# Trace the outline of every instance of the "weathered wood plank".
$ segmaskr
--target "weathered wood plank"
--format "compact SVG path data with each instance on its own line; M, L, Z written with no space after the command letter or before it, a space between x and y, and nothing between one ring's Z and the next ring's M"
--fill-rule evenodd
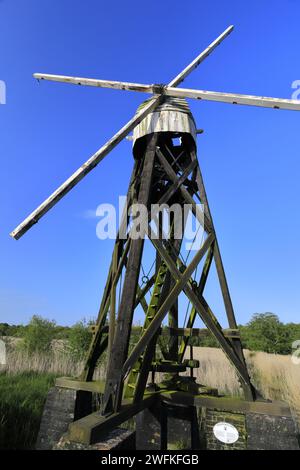
M181 88L176 88L173 86L161 86L154 84L143 84L118 81L114 81L57 75L35 73L33 76L39 80L45 80L97 87L139 92L154 94L160 94L180 98L187 98L205 101L212 101L233 104L279 109L300 111L300 100L293 100L289 99L231 93Z
M260 107L287 110L300 111L300 100L294 100L282 98L267 97L261 96L219 92L211 91L187 89L181 88L175 89L177 88L166 87L163 94L175 97L197 99L195 100L212 101L226 103L237 105L243 105Z
M18 239L26 232L63 197L78 183L94 168L98 165L109 152L138 124L159 104L161 97L156 97L145 105L142 110L138 113L107 142L96 152L76 171L56 190L35 210L18 226L9 234L14 238Z
M121 403L123 386L121 382L120 372L123 364L127 356L132 321L136 299L138 279L141 267L141 260L144 244L144 237L138 239L132 240L129 253L127 266L119 309L114 342L109 360L107 371L107 379L104 400L104 410L107 411L117 410ZM148 207L150 196L156 149L157 136L155 135L149 139L144 158L143 168L138 196L138 203Z
M197 164L196 160L191 162L191 163L181 176L175 181L173 183L166 191L162 196L158 202L158 205L161 205L167 203L174 195L180 188L182 184L186 181L191 172L193 171Z
M162 400L168 403L175 403L220 410L228 411L245 412L270 415L275 416L290 416L291 412L287 404L283 402L277 401L269 402L271 401L249 401L228 397L218 397L198 395L192 395L186 392L185 393L179 392L166 392L162 391L161 396Z
M208 233L212 231L211 223L209 219L204 212L204 217L200 214L195 202L188 190L182 185L179 188L186 202L191 205L191 207L193 214ZM177 183L178 178L175 172L164 156L160 148L158 146L157 151L157 155L161 164L165 171L168 178L175 183Z
M180 73L170 82L168 86L172 87L176 87L183 82L186 77L194 70L196 69L201 62L210 55L213 50L233 31L234 27L235 26L231 25L219 36L202 52Z
M213 249L213 254L224 303L230 329L237 329L237 325L230 293L227 281L224 267L218 242L217 235L215 234L215 241ZM206 218L210 221L212 229L215 232L214 225L209 205L205 187L200 167L198 164L195 176L195 180L197 184L200 195L201 202L204 204L204 211ZM231 340L233 347L244 369L247 370L245 358L243 352L240 338L234 337ZM259 396L259 392L249 383L249 384L243 381L241 383L247 398L254 398ZM196 151L192 150L191 157L193 161L197 161Z
M153 93L153 85L148 85L128 82L97 79L70 76L49 74L38 73L34 73L32 76L38 80L42 80L58 82L71 84L83 86L89 86L103 88L115 89L119 90L138 91L148 93Z
M99 393L103 393L104 392L105 382L103 381L90 381L88 382L67 377L60 377L56 379L55 384L58 387L76 390L87 391Z
M210 247L208 251L204 265L202 271L199 283L197 289L197 293L202 296L206 283L210 269L213 257L213 250L214 242ZM183 337L180 345L179 352L179 358L181 362L184 357L188 343L188 337ZM193 327L197 314L195 307L193 305L187 324L187 328L190 329Z
M122 375L125 377L136 362L138 358L157 331L160 326L162 321L179 294L185 287L191 276L212 242L213 242L214 238L213 234L210 234L204 243L182 275L177 270L176 265L170 256L165 251L160 249L160 244L159 240L151 239L154 246L158 249L160 254L168 266L172 274L176 279L176 283L166 299L161 306L149 326L133 349L123 366L122 371ZM175 266L176 275L174 275L174 270L169 267Z
M247 369L237 353L223 333L221 327L216 318L203 297L198 295L191 287L188 283L184 283L183 290L200 316L205 325L209 329L220 345L226 355L235 368L239 376L244 387L245 395L247 399L255 399L255 390L251 385ZM183 281L183 277L175 264L160 242L159 240L150 239L166 263L172 275L177 281L176 286ZM132 351L131 355L136 354L141 345L138 343ZM125 362L123 371L127 365ZM127 361L131 360L131 356Z
M143 400L139 401L138 403L134 403L130 400L125 401L119 411L107 417L103 416L98 412L93 413L70 424L69 426L68 437L71 441L84 443L86 444L90 444L94 443L113 429L120 425L144 409L150 407L157 399L160 393L155 393L148 396L145 396Z
M211 332L207 329L201 328L179 328L165 327L161 329L160 335L163 336L175 336L192 337L205 338ZM235 337L239 338L240 336L239 330L227 329L222 329L223 333L225 337L231 338Z
M34 211L9 234L14 238L18 239L25 233L64 196L91 171L94 167L98 165L109 152L124 138L152 111L158 106L161 101L161 96L157 95L151 100L131 119L107 142L96 152L74 173L55 191ZM214 50L233 30L233 26L230 26L204 51L170 82L169 86L174 87L178 85Z

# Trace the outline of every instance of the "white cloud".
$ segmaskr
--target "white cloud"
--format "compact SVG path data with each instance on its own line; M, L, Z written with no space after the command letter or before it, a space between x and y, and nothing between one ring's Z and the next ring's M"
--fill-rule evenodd
M82 217L85 219L95 219L99 216L96 215L96 209L89 209L85 210L82 214Z

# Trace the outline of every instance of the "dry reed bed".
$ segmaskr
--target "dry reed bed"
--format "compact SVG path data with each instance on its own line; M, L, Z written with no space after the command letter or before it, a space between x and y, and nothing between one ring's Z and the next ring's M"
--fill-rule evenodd
M245 350L246 361L253 382L266 399L281 399L289 403L300 424L300 365L293 364L290 356L286 356ZM197 382L217 388L219 392L227 395L240 396L242 392L235 371L221 350L216 348L194 347L193 352L194 358L200 360L200 367L195 371ZM76 360L62 350L56 349L50 354L45 355L37 354L29 355L17 348L9 348L6 369L7 373L16 373L30 370L43 373L48 372L63 376L78 376L83 369L83 362ZM100 379L104 377L106 365L102 364L96 369L95 378Z
M10 349L7 354L7 363L4 370L8 373L14 374L27 371L33 371L41 373L52 373L58 376L72 376L76 377L79 376L83 369L84 361L76 359L69 354L61 350L55 350L47 354L29 354L24 351L16 349ZM100 365L95 372L95 378L100 379L104 377L105 369L103 365Z
M244 352L250 376L254 384L265 398L276 400L284 400L289 404L297 419L300 424L300 366L293 363L290 355L284 355L270 354L262 352L256 352L245 350ZM217 388L220 393L237 396L243 395L235 371L221 349L195 347L193 352L194 358L200 360L200 366L196 373L197 382Z

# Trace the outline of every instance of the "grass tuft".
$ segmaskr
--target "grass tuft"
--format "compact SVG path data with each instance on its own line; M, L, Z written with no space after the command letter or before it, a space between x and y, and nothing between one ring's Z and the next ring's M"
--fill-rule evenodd
M14 375L3 372L0 373L0 449L34 449L44 404L47 392L54 383L55 375L48 373L41 374L32 371L21 373Z

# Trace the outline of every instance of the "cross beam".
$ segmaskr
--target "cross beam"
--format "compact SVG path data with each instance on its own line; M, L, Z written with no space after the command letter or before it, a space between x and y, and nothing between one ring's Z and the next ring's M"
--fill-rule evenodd
M218 342L231 363L235 368L242 382L246 398L249 399L253 399L254 390L253 390L249 380L249 377L242 361L223 334L222 329L213 313L209 307L203 296L194 291L191 286L188 279L179 272L176 265L160 241L150 238L153 244L168 267L172 275L177 282L175 288L179 283L183 290L207 327L211 332ZM132 356L138 354L137 344L131 354ZM206 240L207 241L211 236L212 238L210 245L214 239L214 237L211 233ZM196 255L192 262L196 260ZM187 269L184 273L187 274ZM206 247L206 252L208 247Z
M157 330L160 326L165 316L182 290L185 288L187 283L214 239L214 235L210 234L207 238L202 246L193 259L190 264L185 270L183 274L179 273L175 264L171 257L162 246L160 242L150 237L153 244L166 263L172 275L177 282L156 314L148 328L133 349L130 355L124 364L122 369L122 373L125 378L128 373L135 363L142 352ZM170 266L174 268L174 270L170 269Z
M98 150L76 171L36 209L9 234L14 238L18 239L24 234L63 197L76 185L92 170L96 167L111 150L116 147L118 143L122 140L150 113L161 103L161 94L154 97L108 141ZM169 86L174 87L178 86L212 51L232 32L234 26L230 26L214 41L202 52L181 72L169 83Z
M191 89L181 88L175 88L174 86L154 84L144 84L119 81L114 81L57 75L35 73L34 77L39 80L44 80L89 86L139 92L158 95L170 96L180 98L187 98L205 101L213 101L226 103L253 106L277 109L300 111L300 100L295 100L282 98L278 98L250 95Z

